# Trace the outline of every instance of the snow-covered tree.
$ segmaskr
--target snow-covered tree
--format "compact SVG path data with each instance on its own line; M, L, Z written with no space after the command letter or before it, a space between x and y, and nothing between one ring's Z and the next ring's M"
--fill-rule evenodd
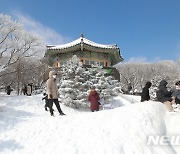
M43 44L40 38L31 34L26 31L25 31L23 26L19 21L13 20L10 16L2 14L0 14L0 72L5 69L9 66L14 64L20 60L21 60L27 57L31 57L33 56L42 49Z
M77 57L78 56L73 56L73 58L67 62L67 65L64 65L62 68L62 76L60 82L60 90L59 88L60 94L61 102L69 106L77 108L79 104L85 105L86 104L82 104L86 101L87 91L86 91L88 87L89 89L89 85L85 80L87 76L86 73L85 69L82 66L82 64Z
M119 91L120 93L121 91L120 83L111 76L106 76L106 70L105 70L101 68L103 67L95 65L97 66L91 66L93 67L88 69L88 70L90 74L90 78L89 80L91 85L95 86L100 95L100 98L104 98L106 103L108 103L112 98L114 96L118 95Z
M42 63L38 59L42 58L42 54L45 50L45 46L41 39L37 36L31 34L31 33L27 32L23 26L19 21L15 20L12 19L10 15L0 14L0 81L4 82L0 82L2 87L9 85L12 85L18 92L21 85L22 84L28 83L30 80L34 83L32 80L37 81L39 81L40 76L35 79L34 78L35 74L41 75L38 73L41 72L35 73L35 70L39 69L36 64L41 65L38 63ZM28 74L27 76L24 74Z
M159 84L162 79L162 77L160 76L155 76L151 81L152 84L150 88L149 89L150 99L152 100L156 100L156 92L158 89Z
M68 106L74 107L76 108L89 106L88 97L88 95L90 91L91 86L95 86L97 91L100 93L100 97L105 99L105 102L108 103L109 99L113 96L118 94L120 87L118 81L114 80L113 77L109 76L105 77L106 71L104 70L99 66L95 66L91 68L84 68L79 58L75 55L67 63L67 64L62 67L62 77L59 84L60 88L59 89L61 102Z

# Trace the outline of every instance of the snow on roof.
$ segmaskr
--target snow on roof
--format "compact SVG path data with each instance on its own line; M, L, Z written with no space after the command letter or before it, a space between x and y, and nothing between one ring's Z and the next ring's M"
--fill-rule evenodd
M82 36L81 37L69 43L65 44L52 46L53 45L47 45L48 49L61 49L68 48L74 46L78 44L85 44L96 47L101 48L116 49L118 48L116 44L109 45L99 44L94 42L87 39Z

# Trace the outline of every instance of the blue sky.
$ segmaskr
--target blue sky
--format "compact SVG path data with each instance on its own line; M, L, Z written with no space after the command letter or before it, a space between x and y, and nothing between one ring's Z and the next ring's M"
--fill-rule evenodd
M86 38L101 44L116 44L120 47L123 58L127 61L133 60L137 61L175 60L180 58L180 0L0 0L0 8L1 12L10 15L24 23L28 31L41 35L48 44L61 44L69 42L78 38L82 32Z

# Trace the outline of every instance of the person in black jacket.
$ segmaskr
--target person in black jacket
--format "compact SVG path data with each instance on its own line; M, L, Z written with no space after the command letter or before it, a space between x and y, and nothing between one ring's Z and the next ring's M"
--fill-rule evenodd
M175 84L175 88L173 90L172 96L173 100L176 104L180 104L180 81L177 81Z
M48 95L45 93L43 93L44 97L43 96L42 100L45 100L45 111L49 111L47 110L48 104Z
M23 94L26 95L27 95L27 85L24 84L24 85L22 89Z
M13 90L9 84L6 88L7 95L10 95Z
M171 100L173 100L171 96L172 94L172 92L167 90L167 87L166 87L168 83L167 82L166 80L162 80L159 85L158 90L156 92L157 100L165 104L168 111L171 111L169 112L173 111L173 110L172 104L176 104Z
M142 91L141 96L141 102L147 101L150 100L149 89L151 87L152 83L148 81Z
M44 97L43 96L42 100L45 100L45 104L44 108L45 106L45 111L48 111L47 107L48 109L49 107L48 95L45 93L43 93ZM53 111L55 110L53 109L52 109Z

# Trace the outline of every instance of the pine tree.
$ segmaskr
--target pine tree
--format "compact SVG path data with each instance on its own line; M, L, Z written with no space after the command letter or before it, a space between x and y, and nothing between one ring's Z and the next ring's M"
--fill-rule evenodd
M103 98L105 101L105 103L109 103L109 102L112 98L113 96L117 96L120 91L120 85L118 81L113 78L115 77L110 76L106 76L106 70L105 70L101 68L103 67L95 65L97 66L91 66L93 67L88 69L91 75L90 82L91 80L91 84L95 86L100 95L100 98Z
M89 106L88 97L90 90L91 86L95 86L97 91L100 93L100 97L105 99L105 102L108 103L112 97L118 94L120 88L119 84L120 83L111 76L104 76L106 75L106 71L101 67L96 65L92 66L92 68L84 68L79 58L75 55L67 63L67 64L62 67L62 77L60 81L60 90L59 88L61 102L68 106L75 108L84 107L85 107Z

